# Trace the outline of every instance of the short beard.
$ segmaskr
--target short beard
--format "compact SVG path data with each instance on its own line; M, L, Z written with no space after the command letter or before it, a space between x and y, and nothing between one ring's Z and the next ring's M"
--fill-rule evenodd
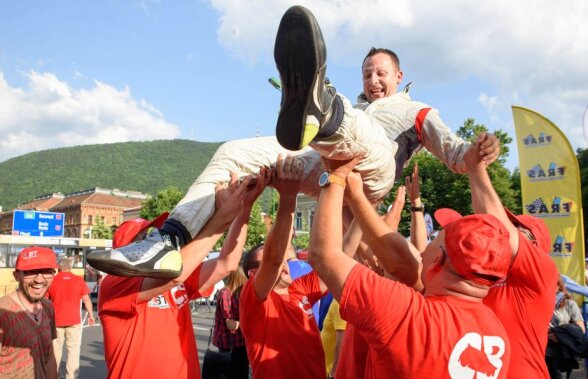
M30 295L26 290L23 283L21 283L18 288L19 292L26 298L28 302L33 304L41 302L41 301L44 297L48 289L48 287L45 288L45 292L38 298L35 298L31 296Z

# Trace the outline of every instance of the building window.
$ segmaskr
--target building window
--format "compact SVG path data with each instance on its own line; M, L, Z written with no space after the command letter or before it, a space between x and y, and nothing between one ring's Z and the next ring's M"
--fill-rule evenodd
M302 217L302 213L301 211L297 211L295 215L295 228L296 230L300 230L303 228Z
M312 227L313 223L313 222L315 211L314 209L310 209L309 212L309 227Z
M88 224L92 225L93 223L93 219L92 215L88 215Z

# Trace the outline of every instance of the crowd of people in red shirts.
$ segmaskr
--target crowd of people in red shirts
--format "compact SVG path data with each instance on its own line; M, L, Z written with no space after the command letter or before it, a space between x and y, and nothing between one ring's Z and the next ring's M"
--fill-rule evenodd
M104 328L106 360L111 378L158 377L200 377L188 306L189 301L203 295L217 281L238 270L240 260L247 281L232 292L239 307L225 307L217 322L242 335L253 378L497 378L549 378L545 357L548 329L554 305L558 272L550 257L550 234L543 222L533 217L515 215L504 208L490 181L486 167L498 158L500 149L497 137L483 132L472 144L452 134L434 109L409 99L408 90L396 91L403 76L397 55L388 49L371 49L362 63L363 91L355 107L326 80L326 49L318 23L310 11L295 5L286 12L279 27L273 54L284 86L275 137L229 142L223 145L165 222L157 224L138 219L135 233L128 233L112 250L98 251L87 257L93 266L111 274L102 284L98 307ZM373 202L385 196L406 163L423 146L455 172L469 175L473 214L463 216L449 209L438 210L434 216L442 229L430 243L426 242L416 172L407 180L412 216L410 241L397 232L402 195L386 216L380 217ZM318 197L307 256L313 271L293 280L288 262L297 193L304 192ZM269 184L280 193L276 218L263 244L242 255L249 216L254 201ZM338 306L340 318L346 321L345 333L339 333L336 364L325 354L312 306L329 292ZM218 258L202 261L226 229L228 233ZM231 355L231 376L236 377L237 353ZM230 182L218 185L230 171ZM299 151L285 155L286 149Z
M433 241L422 243L423 216L419 209L418 174L407 180L413 220L410 241L396 231L406 191L402 190L387 216L381 217L363 193L360 175L352 171L356 161L325 161L328 171L344 180L323 188L316 209L308 255L313 271L292 281L287 262L300 175L303 169L294 156L280 156L275 167L262 169L253 186L252 177L217 187L217 210L198 237L182 249L184 268L182 276L173 281L107 276L101 287L99 310L104 329L106 360L111 378L135 377L141 373L163 377L198 377L199 369L188 303L241 265L247 280L236 296L238 307L221 305L229 316L218 319L242 334L253 377L348 378L412 377L419 378L464 378L549 377L545 364L546 332L553 311L558 273L549 255L550 236L543 222L530 216L515 216L502 205L488 177L487 166L474 147L465 156L475 215L462 216L446 208L434 214L442 229ZM333 296L347 325L338 356L338 364L327 371L324 350L311 306L329 291ZM276 218L264 244L242 255L250 208L265 186L271 184L281 194ZM142 220L129 222L117 231L115 244L121 235L134 239L155 223ZM218 259L202 261L229 223L230 227ZM345 215L350 213L355 217L349 224ZM219 342L227 351L232 345Z

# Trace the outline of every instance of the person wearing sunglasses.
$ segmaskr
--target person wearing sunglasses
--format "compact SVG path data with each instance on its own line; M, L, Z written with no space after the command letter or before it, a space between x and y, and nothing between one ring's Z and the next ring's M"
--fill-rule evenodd
M53 250L43 247L29 247L22 250L17 259L15 270L13 274L18 286L16 290L0 298L0 378L57 378L57 368L52 341L57 337L54 308L50 300L44 298L53 280L57 266L55 254Z

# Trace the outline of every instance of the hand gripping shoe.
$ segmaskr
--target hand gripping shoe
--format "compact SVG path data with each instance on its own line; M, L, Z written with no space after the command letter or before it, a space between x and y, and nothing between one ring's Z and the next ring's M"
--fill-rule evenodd
M113 275L126 277L137 276L165 279L172 279L178 277L182 271L182 262L181 255L178 250L172 243L168 235L161 235L158 229L154 228L151 231L144 239L116 249L108 250L97 250L91 253L87 257L88 263L93 267L99 270Z
M287 10L282 19L277 33L274 50L274 58L281 77L282 89L281 107L277 123L276 132L277 139L281 146L289 150L300 150L310 143L319 132L320 128L329 118L333 100L336 95L334 87L328 86L325 81L326 65L326 49L321 30L315 18L309 10L300 6L293 6Z

